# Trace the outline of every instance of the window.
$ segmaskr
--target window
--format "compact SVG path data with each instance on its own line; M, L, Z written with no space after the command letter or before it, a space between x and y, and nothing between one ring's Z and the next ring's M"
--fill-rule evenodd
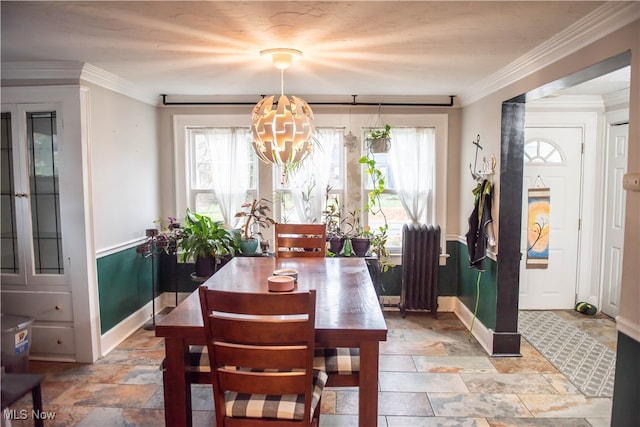
M236 221L234 216L243 202L256 196L256 158L251 145L251 137L249 128L228 128L190 127L186 129L188 145L188 208L193 211L210 216L214 221L223 221L233 226Z
M368 212L364 219L366 224L374 231L384 224L385 218L389 227L388 232L388 249L398 252L402 245L402 231L403 225L415 221L423 223L434 223L433 196L435 145L435 129L430 128L404 127L402 128L393 128L391 133L392 141L391 148L388 153L371 153L377 167L383 174L385 181L385 189L380 198L380 205L382 213ZM368 174L365 178L364 188L367 193L372 189L372 180Z
M408 217L400 202L394 177L390 166L389 153L371 153L372 156L376 163L376 167L382 172L385 182L385 191L380 197L380 207L384 215L380 214L375 215L369 212L365 215L364 224L369 227L372 231L377 231L384 223L385 216L389 227L387 244L389 248L401 247L401 243L402 225L408 221ZM372 188L372 181L369 175L363 173L364 186L367 199L362 201L366 204L368 201L368 194Z
M274 168L274 173L278 174L274 179L275 196L274 201L277 206L279 221L285 223L318 223L324 220L322 213L326 208L325 204L342 199L344 188L344 170L345 158L343 144L344 128L316 128L314 148L309 158L302 162L298 168L288 174L288 182L282 182L282 167ZM327 186L329 190L328 200L325 195Z
M251 158L245 166L238 166L235 170L249 170L249 183L245 189L243 201L249 198L264 198L273 202L273 219L279 222L323 222L322 211L337 198L344 220L348 218L348 212L364 207L364 186L369 186L365 176L360 175L361 166L358 162L362 152L361 138L347 137L348 129L360 129L364 131L373 124L378 115L370 114L315 114L316 137L323 150L316 148L314 156L301 164L310 167L315 164L324 165L313 172L300 170L299 178L292 176L288 186L281 184L281 169L257 160L250 143L250 135L240 136L241 132L248 132L248 118L244 114L214 115L174 115L174 133L176 160L176 211L179 221L188 207L207 213L212 212L215 218L221 219L222 209L215 187L216 180L211 171L211 159L219 157L219 148L211 148L204 135L209 128L228 134L220 138L242 140ZM439 225L446 231L446 195L448 114L387 114L384 120L392 124L392 147L409 147L411 142L421 141L429 134L433 144L430 149L432 166L421 169L420 176L425 176L425 170L431 178L430 190L422 192L418 201L426 205L419 215L420 221ZM400 253L402 225L412 218L403 204L401 195L406 186L398 183L399 176L392 170L390 153L380 155L379 164L388 176L383 204L390 228L389 245L393 253ZM363 224L375 227L382 223L378 217L360 217ZM442 232L441 247L445 248L446 232ZM232 208L233 215L239 210L241 202ZM406 158L417 159L415 153L411 152ZM325 198L327 183L330 187L329 197ZM304 193L310 188L321 194ZM409 170L406 166L400 166L400 171Z
M558 164L564 164L564 159L559 147L558 147L552 142L544 140L533 140L527 142L524 147L524 159L525 163L535 163Z

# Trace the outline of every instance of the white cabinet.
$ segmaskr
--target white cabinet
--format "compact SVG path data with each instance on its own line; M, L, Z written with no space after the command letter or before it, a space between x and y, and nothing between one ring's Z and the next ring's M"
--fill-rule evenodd
M87 197L90 193L90 183L87 173L89 166L86 123L87 117L86 93L78 86L38 87L2 88L1 205L2 210L0 267L2 271L1 308L3 313L26 316L34 319L30 356L36 359L94 361L98 355L99 326L97 320L97 293L95 289L95 260L91 255L90 211Z
M4 285L65 285L67 281L65 274L60 205L60 139L61 119L55 105L39 104L18 105L3 106L2 117L2 226L1 230L2 252L1 257L2 281Z

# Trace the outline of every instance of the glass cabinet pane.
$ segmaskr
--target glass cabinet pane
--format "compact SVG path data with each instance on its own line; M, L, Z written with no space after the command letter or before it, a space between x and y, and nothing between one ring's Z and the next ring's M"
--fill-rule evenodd
M0 183L1 187L0 195L1 221L0 237L1 245L0 251L1 255L0 263L2 272L14 274L19 272L19 264L17 246L16 217L15 202L15 194L12 139L11 117L11 113L1 113L1 165L0 165L1 177Z
M27 139L29 180L33 251L33 266L35 274L63 274L62 239L60 221L59 173L59 150L57 138L56 119L56 112L28 112L26 116L27 126Z

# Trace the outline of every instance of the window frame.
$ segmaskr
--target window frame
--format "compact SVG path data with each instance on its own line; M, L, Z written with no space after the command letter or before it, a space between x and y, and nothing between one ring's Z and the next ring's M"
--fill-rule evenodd
M206 130L211 129L238 130L242 129L246 130L248 136L250 136L250 128L246 126L242 127L234 126L185 126L186 160L187 167L184 173L188 175L185 180L187 187L186 193L187 195L187 207L193 212L201 214L206 213L197 210L197 196L203 194L216 196L214 188L200 188L193 185L196 180L195 170L197 166L195 151L195 141L192 139L197 135L202 135L206 138ZM252 154L252 161L256 168L252 186L247 189L247 195L246 199L254 199L257 195L258 181L257 177L258 173L258 160L257 155ZM216 221L223 221L223 218L217 217L211 217Z
M441 257L441 265L446 256L446 232L447 177L448 169L447 165L448 143L448 114L385 114L383 118L385 123L389 123L392 127L417 128L433 128L435 132L434 155L434 175L432 212L425 212L427 216L431 215L435 223L439 225L442 231L440 245L443 250ZM360 173L362 177L360 184L360 190L361 198L359 207L362 212L360 220L363 225L368 225L368 215L364 215L364 207L367 202L366 175L364 165L360 165ZM392 256L393 263L401 263L402 245L387 247ZM371 124L361 127L360 135L365 135L367 130L373 128ZM360 141L361 156L366 154L364 142ZM395 193L395 191L385 189L384 193ZM391 144L395 143L392 137ZM368 123L375 123L373 120Z
M366 201L364 187L364 170L359 160L363 153L361 137L363 129L372 127L380 118L378 113L357 114L341 113L320 114L316 112L314 122L315 127L345 128L345 134L351 132L358 137L358 144L351 144L345 139L344 187L340 198L343 212L363 208ZM444 251L441 255L441 264L446 258L447 203L448 145L448 114L440 113L424 113L420 114L386 114L382 116L383 121L397 127L431 127L435 129L435 161L433 204L435 223L441 227L441 247ZM249 126L249 120L245 114L175 114L173 118L175 183L175 216L182 220L186 211L186 185L185 126L217 127L240 127ZM274 194L274 174L271 166L258 160L257 191L256 198L265 197L272 201ZM402 248L394 249L392 262L401 264L399 256ZM274 209L274 218L277 222L280 218L279 209ZM273 236L264 236L267 240Z
M274 220L277 222L282 222L282 203L276 203L280 193L291 195L292 189L281 186L280 181L281 169L278 167L274 167L272 176L273 182L273 206ZM341 185L339 188L331 187L329 194L329 198L338 197L338 200L343 201L346 187L347 187L346 178L346 159L347 157L343 139L342 143L343 145L339 150L339 164L341 179ZM332 129L341 130L345 133L347 132L344 126L316 126L316 129Z
M189 136L188 129L193 128L249 128L250 124L246 116L241 114L225 115L210 114L206 115L196 114L174 114L173 118L174 148L174 159L175 211L174 215L179 222L184 222L184 216L188 207L192 206L195 202L193 196L194 192L190 190L191 168L189 149ZM248 190L257 198L263 193L259 190L265 178L263 171L265 165L256 158L255 163L257 167L255 179L255 189ZM207 191L198 189L196 193L213 193L213 189Z

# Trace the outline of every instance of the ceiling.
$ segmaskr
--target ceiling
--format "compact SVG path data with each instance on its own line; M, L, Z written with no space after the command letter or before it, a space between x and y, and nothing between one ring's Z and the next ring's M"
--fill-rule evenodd
M465 95L473 92L487 79L593 12L605 3L600 1L449 1L377 1L325 2L259 1L247 2L225 1L136 1L57 1L51 2L1 1L1 63L36 61L72 61L90 64L120 77L154 95L266 95L280 92L280 74L259 52L266 48L283 47L299 49L304 53L284 74L285 93L307 95L376 96L434 96Z

